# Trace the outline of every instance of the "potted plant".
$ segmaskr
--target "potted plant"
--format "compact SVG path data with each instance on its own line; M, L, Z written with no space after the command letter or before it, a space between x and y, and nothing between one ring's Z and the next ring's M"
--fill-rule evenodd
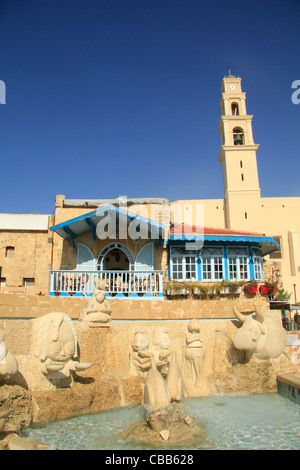
M193 286L192 288L194 296L195 295L201 295L201 287L199 286Z
M277 286L275 291L276 295L276 300L278 301L289 302L292 295L293 294L290 294L282 287Z
M275 291L276 283L272 282L266 282L262 285L260 285L259 290L259 292L263 295L274 295L275 293Z
M256 294L258 289L258 285L256 281L251 281L244 286L244 291L249 294Z
M189 293L189 286L186 285L186 283L179 281L166 281L164 284L164 289L167 295L170 296L188 295Z
M206 299L209 297L210 290L210 286L197 283L192 286L192 292L194 296L197 296L203 299L203 298Z
M224 281L221 281L219 285L219 289L218 289L220 294L223 295L230 294L230 285L231 283L227 281L223 280Z
M230 289L232 294L237 295L239 295L242 291L242 286L245 284L242 282L238 282L232 282L230 285Z

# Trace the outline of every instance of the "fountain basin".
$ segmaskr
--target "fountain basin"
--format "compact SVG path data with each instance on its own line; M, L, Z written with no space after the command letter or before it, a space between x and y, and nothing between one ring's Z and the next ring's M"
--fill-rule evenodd
M277 393L267 394L235 395L227 395L221 394L203 398L188 398L183 401L183 406L187 409L194 420L201 423L205 432L205 437L197 447L186 445L181 449L218 450L252 449L285 450L300 450L300 408L298 404L291 401ZM28 428L22 431L21 436L41 441L49 445L53 445L62 450L133 450L154 449L158 447L139 443L133 440L121 438L120 434L135 422L144 418L143 406L128 406L92 415L88 415L50 423L45 428L34 429ZM167 448L162 440L161 449Z

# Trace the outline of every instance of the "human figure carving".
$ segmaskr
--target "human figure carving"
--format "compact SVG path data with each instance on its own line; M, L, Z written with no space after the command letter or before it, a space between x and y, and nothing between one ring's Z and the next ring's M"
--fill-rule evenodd
M170 365L168 371L166 379L166 383L170 394L171 401L181 402L183 398L187 396L185 390L183 378L181 372L177 363L176 354L173 350L171 357Z
M191 361L193 374L195 377L195 387L201 387L203 382L204 364L204 350L201 338L200 331L200 322L196 319L194 319L189 322L188 327L188 332L186 336L186 341L185 358Z
M81 312L79 318L80 321L83 321L99 323L107 323L111 321L111 313L112 311L107 300L105 300L106 291L108 287L107 283L103 279L98 279L91 299L86 303Z
M142 372L148 371L150 369L151 363L150 357L147 353L149 346L149 341L147 337L146 332L142 329L137 329L134 334L134 338L132 346L133 350L132 359L133 364Z
M170 346L169 329L162 326L156 326L154 332L153 346L155 347L154 356L157 367L163 376L166 376L167 374L169 363L169 357L171 353Z
M166 382L160 373L157 369L153 354L150 354L151 363L151 367L146 377L144 391L143 401L145 405L149 405L154 408L164 408L170 406L170 394Z
M0 330L0 375L6 376L9 377L12 375L16 374L18 370L18 364L16 359L14 355L8 351L6 345L4 341L4 334L3 330Z
M78 371L88 369L93 363L83 363L79 362L77 346L77 333L74 325L70 317L64 313L58 312L52 312L40 318L36 330L36 337L34 353L35 357L39 358L41 362L41 369L44 374L60 371L68 378L70 375L70 371Z

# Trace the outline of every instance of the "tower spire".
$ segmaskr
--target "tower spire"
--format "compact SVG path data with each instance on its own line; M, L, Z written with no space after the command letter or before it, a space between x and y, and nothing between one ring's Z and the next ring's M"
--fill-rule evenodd
M227 78L237 78L235 76L231 74L231 68L229 64L228 69L228 74Z

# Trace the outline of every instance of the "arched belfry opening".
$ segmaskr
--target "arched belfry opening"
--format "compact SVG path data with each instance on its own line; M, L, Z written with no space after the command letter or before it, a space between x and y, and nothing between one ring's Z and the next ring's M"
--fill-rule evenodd
M238 116L240 114L239 111L239 107L238 103L234 102L231 105L231 111L233 116Z
M233 139L234 145L244 145L244 132L242 128L238 127L237 127L233 129Z

